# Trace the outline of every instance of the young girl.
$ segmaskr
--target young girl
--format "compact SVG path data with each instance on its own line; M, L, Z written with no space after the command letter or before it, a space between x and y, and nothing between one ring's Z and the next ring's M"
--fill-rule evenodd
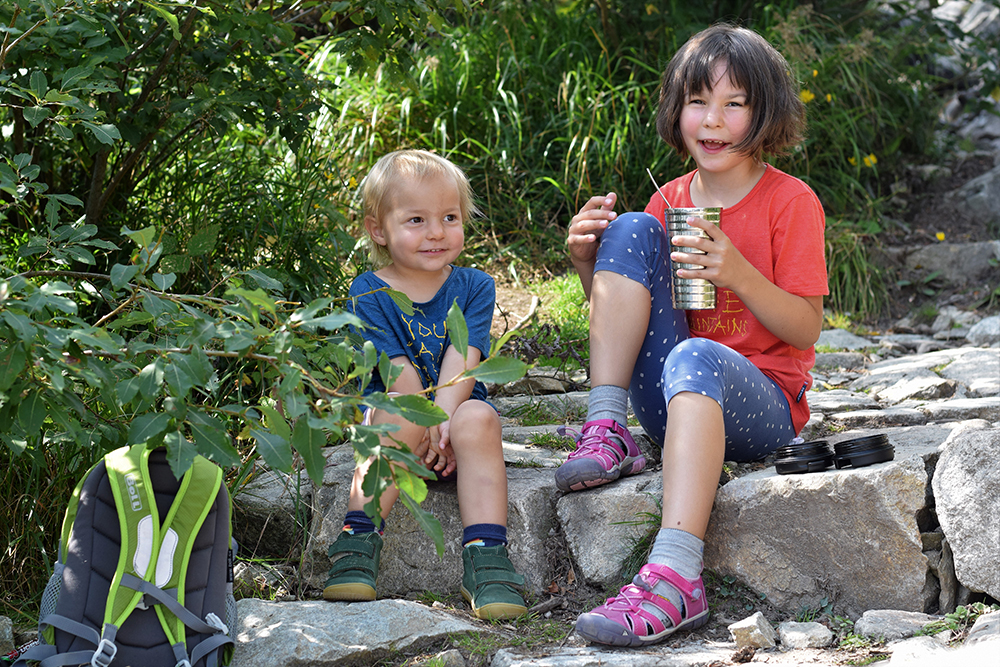
M460 169L446 159L425 151L405 150L387 154L376 163L363 184L364 225L372 245L372 262L376 269L356 277L350 290L356 314L367 324L361 334L403 371L388 389L377 376L367 390L407 394L453 379L487 355L495 295L494 281L482 271L454 266L464 246L463 223L476 211L467 179ZM442 477L456 471L458 499L464 531L462 592L479 618L511 618L527 611L516 586L523 586L523 578L516 574L507 554L507 485L498 414L486 400L485 385L470 379L437 390L433 401L447 413L449 420L430 428L421 427L381 410L370 410L365 423L399 425L391 438L383 435L382 446L396 446L392 438L404 443ZM378 528L362 509L369 500L361 489L370 461L355 470L343 531L328 552L336 558L323 594L326 600L374 600L385 518L400 494L394 486L381 495L381 524ZM462 310L468 329L468 359L464 359L450 343L445 321L453 302ZM388 287L404 293L413 301L414 315L405 315L383 289Z
M591 390L588 417L575 450L555 474L558 487L565 491L584 489L641 471L646 462L625 427L628 398L645 432L663 442L663 519L648 562L618 596L578 618L576 630L590 641L623 646L645 645L708 622L708 610L701 574L704 537L724 460L754 461L794 438L809 417L805 397L822 322L822 295L828 294L824 252L824 212L809 186L761 161L764 154L778 154L800 141L805 112L785 59L761 37L748 29L719 24L694 35L669 62L663 78L657 121L658 134L683 157L691 156L697 169L668 183L651 197L644 213L614 214L615 194L590 199L570 223L568 242L572 260L591 303ZM692 217L689 223L706 231L710 239L677 235L672 244L707 253L670 252L664 228L664 198L674 207L723 207L720 226ZM670 260L704 266L676 271L679 279L706 278L718 288L716 309L683 311L672 309Z

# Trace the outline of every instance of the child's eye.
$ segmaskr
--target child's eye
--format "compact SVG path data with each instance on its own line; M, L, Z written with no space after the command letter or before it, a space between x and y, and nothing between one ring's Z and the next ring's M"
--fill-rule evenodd
M453 214L449 214L445 216L445 221L448 222L453 222L460 221L459 217L457 215Z
M415 216L407 220L408 223L417 224L421 223L423 220L420 216Z

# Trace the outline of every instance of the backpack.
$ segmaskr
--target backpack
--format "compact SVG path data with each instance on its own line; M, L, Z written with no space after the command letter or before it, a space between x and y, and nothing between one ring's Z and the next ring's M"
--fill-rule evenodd
M14 666L89 665L96 667L213 667L230 664L234 647L236 604L232 592L232 571L236 545L231 535L230 500L220 467L198 455L190 468L178 481L167 463L166 450L140 444L111 451L80 480L70 501L63 523L57 562L43 594L40 611L38 644L19 657Z

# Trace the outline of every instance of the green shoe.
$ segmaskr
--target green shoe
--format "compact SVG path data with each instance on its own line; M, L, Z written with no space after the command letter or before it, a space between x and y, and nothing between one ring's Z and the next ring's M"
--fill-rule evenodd
M471 605L476 618L492 620L513 618L526 613L527 609L521 596L514 588L524 586L524 578L516 573L503 544L493 547L471 546L464 548L462 553L464 570L461 592L463 596Z
M376 583L383 540L377 532L354 534L345 531L340 534L335 542L329 546L328 554L331 558L338 556L329 572L329 578L323 592L324 599L334 601L372 601L376 599Z

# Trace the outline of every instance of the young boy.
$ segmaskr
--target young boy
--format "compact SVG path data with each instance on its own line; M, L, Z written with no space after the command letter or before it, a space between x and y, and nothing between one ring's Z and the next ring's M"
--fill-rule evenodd
M425 151L405 150L388 154L377 162L363 183L364 225L371 241L373 270L356 277L350 290L356 313L367 325L362 334L403 371L389 388L376 376L367 390L409 394L453 379L488 355L490 326L495 300L494 280L481 271L452 265L464 249L464 221L475 212L468 180L459 168L444 158ZM527 610L515 586L523 586L523 578L515 572L507 554L507 484L498 413L487 401L483 383L468 379L436 391L433 401L449 415L445 422L426 429L384 411L368 410L365 423L399 425L392 437L405 444L441 477L456 473L458 498L463 526L463 577L461 590L477 617L489 619L513 618ZM394 486L381 495L381 525L377 528L362 508L371 499L364 496L361 485L370 465L369 461L355 470L343 531L330 548L330 556L336 558L323 594L326 600L374 600L384 521L400 493ZM453 302L462 310L468 329L468 359L464 359L450 342L444 321ZM404 293L413 301L414 315L405 315L383 290L388 287ZM383 436L382 446L396 446L391 437Z

